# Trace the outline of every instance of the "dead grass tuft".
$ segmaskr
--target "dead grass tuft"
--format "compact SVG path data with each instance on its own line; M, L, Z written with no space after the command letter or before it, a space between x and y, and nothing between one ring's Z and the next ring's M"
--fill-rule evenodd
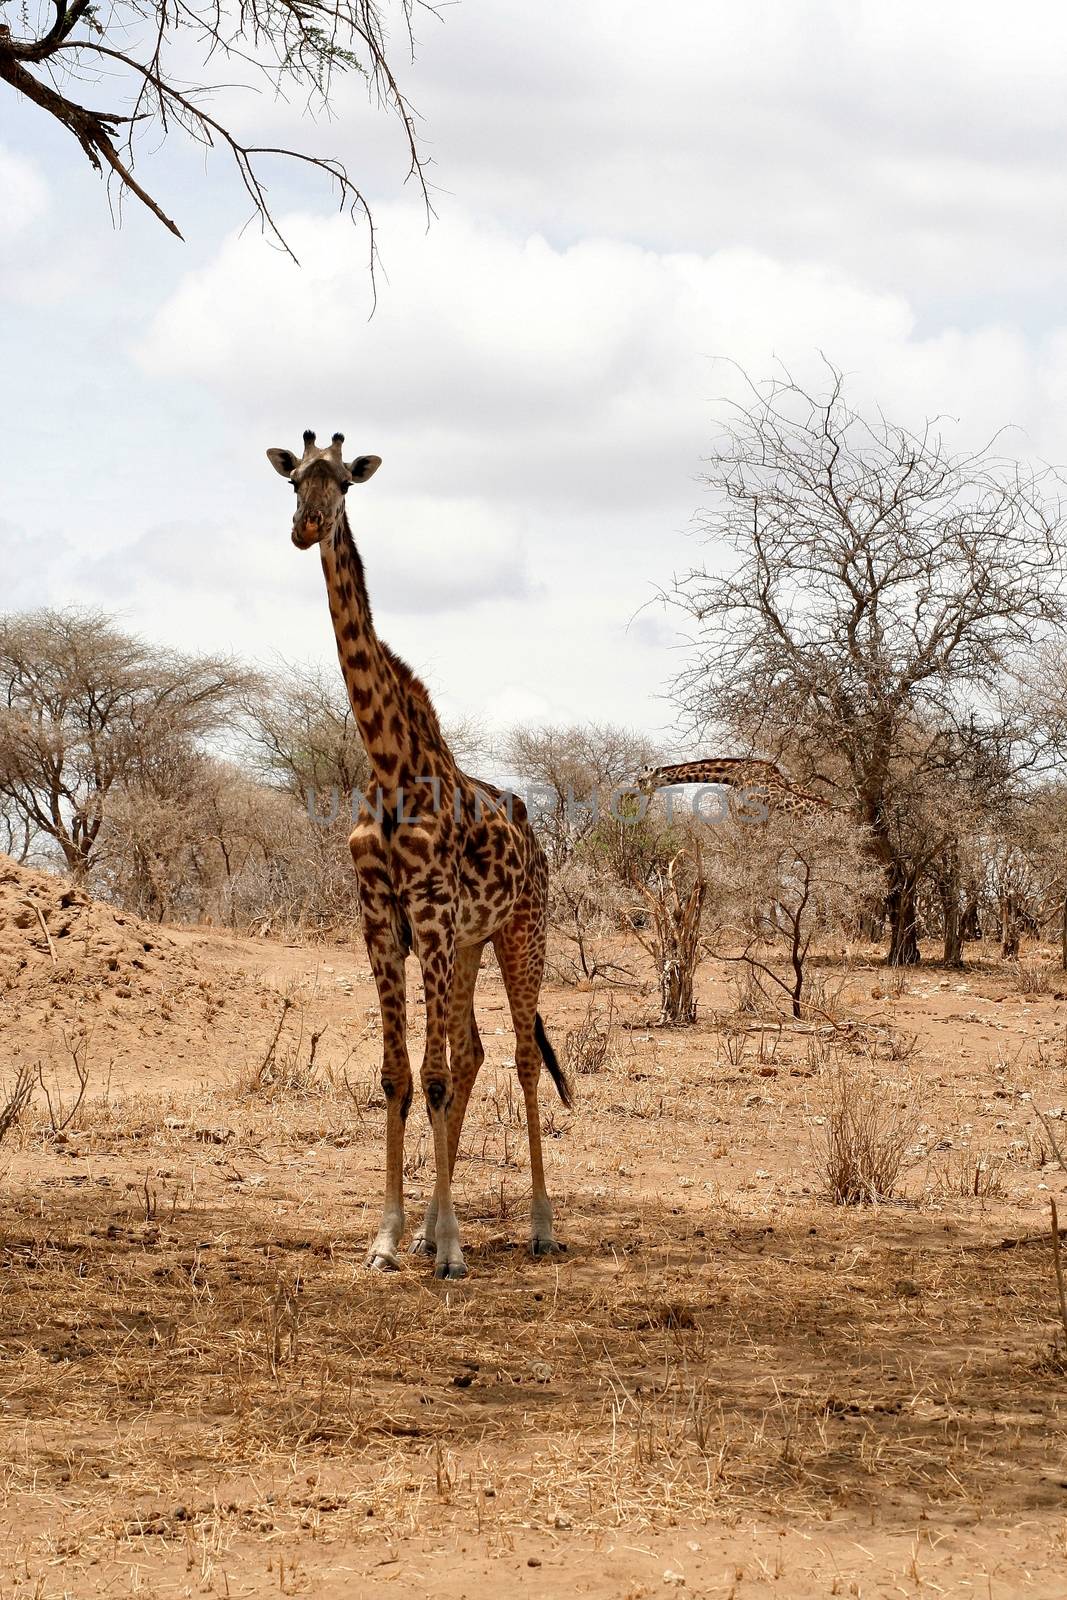
M607 1057L611 1029L614 1021L614 997L609 995L606 1015L602 1018L594 1000L590 998L585 1015L574 1028L567 1032L565 1038L565 1058L569 1071L578 1074L592 1075L602 1071Z
M14 1082L0 1100L0 1144L18 1124L22 1115L31 1101L37 1081L37 1070L27 1063L22 1063L17 1068Z
M829 1073L822 1174L827 1194L835 1205L875 1204L893 1198L907 1152L917 1133L918 1114L910 1108L916 1098L910 1087L902 1096L900 1086L874 1070L874 1060L850 1061L839 1055Z

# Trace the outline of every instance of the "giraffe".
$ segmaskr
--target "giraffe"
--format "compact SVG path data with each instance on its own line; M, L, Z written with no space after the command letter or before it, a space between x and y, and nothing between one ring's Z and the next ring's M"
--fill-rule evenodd
M281 448L266 452L276 471L291 482L297 496L291 539L299 550L319 546L341 669L378 791L374 808L363 800L349 841L363 914L363 930L380 1004L383 1040L381 1081L386 1100L386 1177L381 1224L365 1260L371 1269L395 1269L404 1226L403 1145L414 1086L406 1038L405 956L413 951L422 969L427 1030L420 1078L433 1135L435 1190L411 1251L434 1256L436 1277L449 1280L467 1275L450 1187L464 1115L484 1054L474 1014L474 992L484 945L492 941L503 977L516 1036L515 1061L526 1112L532 1185L530 1249L536 1256L558 1250L545 1182L538 1105L538 1079L543 1062L567 1107L572 1097L537 1010L547 933L547 862L520 801L459 771L425 685L378 635L373 622L362 564L346 514L346 491L374 475L381 458L364 454L345 464L339 432L323 450L308 429L301 457Z
M689 783L718 784L746 794L753 794L774 812L816 818L827 817L840 811L830 802L791 783L774 763L757 758L723 757L708 758L662 766L645 766L634 785L642 792L650 794L658 789Z

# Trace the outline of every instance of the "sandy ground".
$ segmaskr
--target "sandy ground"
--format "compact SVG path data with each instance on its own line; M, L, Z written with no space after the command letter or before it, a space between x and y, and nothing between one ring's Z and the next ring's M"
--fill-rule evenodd
M362 947L282 946L202 930L150 929L0 863L0 1080L9 1087L20 1063L41 1070L33 1103L0 1147L0 1597L72 1595L587 1596L1061 1596L1067 1593L1067 1445L1061 1420L1067 1371L1052 1262L1049 1197L1067 1204L1048 1129L1067 1152L1067 1011L1048 952L1030 949L1020 970L988 961L949 976L932 964L900 981L859 956L821 971L832 1022L784 1026L738 1011L728 969L709 961L701 979L701 1022L681 1033L653 1029L649 996L548 987L542 1009L562 1053L591 1011L606 1033L602 1062L573 1063L578 1105L567 1114L544 1083L543 1122L564 1255L541 1263L526 1257L527 1159L503 988L491 967L482 976L477 1007L487 1055L464 1135L456 1192L471 1277L445 1286L421 1258L383 1278L362 1269L383 1179L376 1005ZM878 1207L834 1207L825 1195L825 1140L840 1074L873 1089L880 1112L907 1132L899 1197ZM416 1105L408 1136L409 1222L419 1214L432 1182L424 1112ZM412 967L412 1033L422 1032ZM89 1082L75 1110L78 1065Z

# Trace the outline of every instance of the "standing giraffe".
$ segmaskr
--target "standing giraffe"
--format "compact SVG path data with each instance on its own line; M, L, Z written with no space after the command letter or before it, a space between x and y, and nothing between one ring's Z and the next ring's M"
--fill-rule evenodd
M703 759L663 766L645 766L635 785L641 792L651 793L658 789L692 783L723 785L763 801L774 812L813 817L824 817L839 811L830 802L792 784L773 762L757 758L724 757Z
M435 1256L437 1278L460 1278L467 1274L450 1190L465 1108L484 1055L474 1015L473 996L483 948L491 939L502 972L516 1035L516 1067L525 1102L532 1179L531 1250L536 1256L558 1250L544 1177L537 1090L542 1060L567 1106L571 1095L537 1010L546 946L548 865L520 801L459 771L425 686L376 634L361 562L346 515L345 496L351 485L371 478L381 459L369 454L344 464L341 433L323 450L307 430L302 458L280 448L266 452L275 469L291 482L297 497L291 540L300 550L319 545L341 668L378 791L374 812L362 807L349 841L358 881L366 945L379 996L383 1037L382 1087L386 1098L386 1184L381 1226L367 1256L368 1267L394 1269L403 1228L403 1142L413 1088L406 1038L405 956L413 950L423 970L427 1035L421 1076L433 1137L436 1174L435 1192L411 1250Z

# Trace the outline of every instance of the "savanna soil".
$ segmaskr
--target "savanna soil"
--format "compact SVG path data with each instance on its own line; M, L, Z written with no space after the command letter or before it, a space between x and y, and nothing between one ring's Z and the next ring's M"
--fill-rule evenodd
M41 1067L34 1102L2 1145L0 1200L0 1596L96 1595L543 1596L1062 1596L1067 1590L1067 1442L1062 1428L1066 1379L1047 1212L1066 1187L1050 1138L1067 1150L1067 1022L1049 952L1030 949L1020 971L986 960L957 976L928 965L899 983L869 955L820 968L821 1022L782 1026L739 1009L732 968L707 963L695 1029L656 1030L651 996L615 990L603 1061L575 1071L576 1109L565 1113L545 1079L541 1106L563 1255L535 1263L524 1252L528 1191L525 1138L502 983L488 964L477 995L486 1060L467 1121L456 1185L470 1278L440 1285L422 1258L383 1278L362 1269L382 1185L378 1010L361 946L280 946L204 930L152 929L0 860L0 1080L9 1087L20 1063ZM827 1118L844 1079L875 1087L879 1111L907 1134L899 1198L874 1207L834 1207L824 1195ZM560 1052L591 1010L606 1019L610 997L550 984L542 1006ZM416 1101L407 1139L409 1222L422 1210L432 1183L424 1114ZM412 996L416 1058L422 1012Z

